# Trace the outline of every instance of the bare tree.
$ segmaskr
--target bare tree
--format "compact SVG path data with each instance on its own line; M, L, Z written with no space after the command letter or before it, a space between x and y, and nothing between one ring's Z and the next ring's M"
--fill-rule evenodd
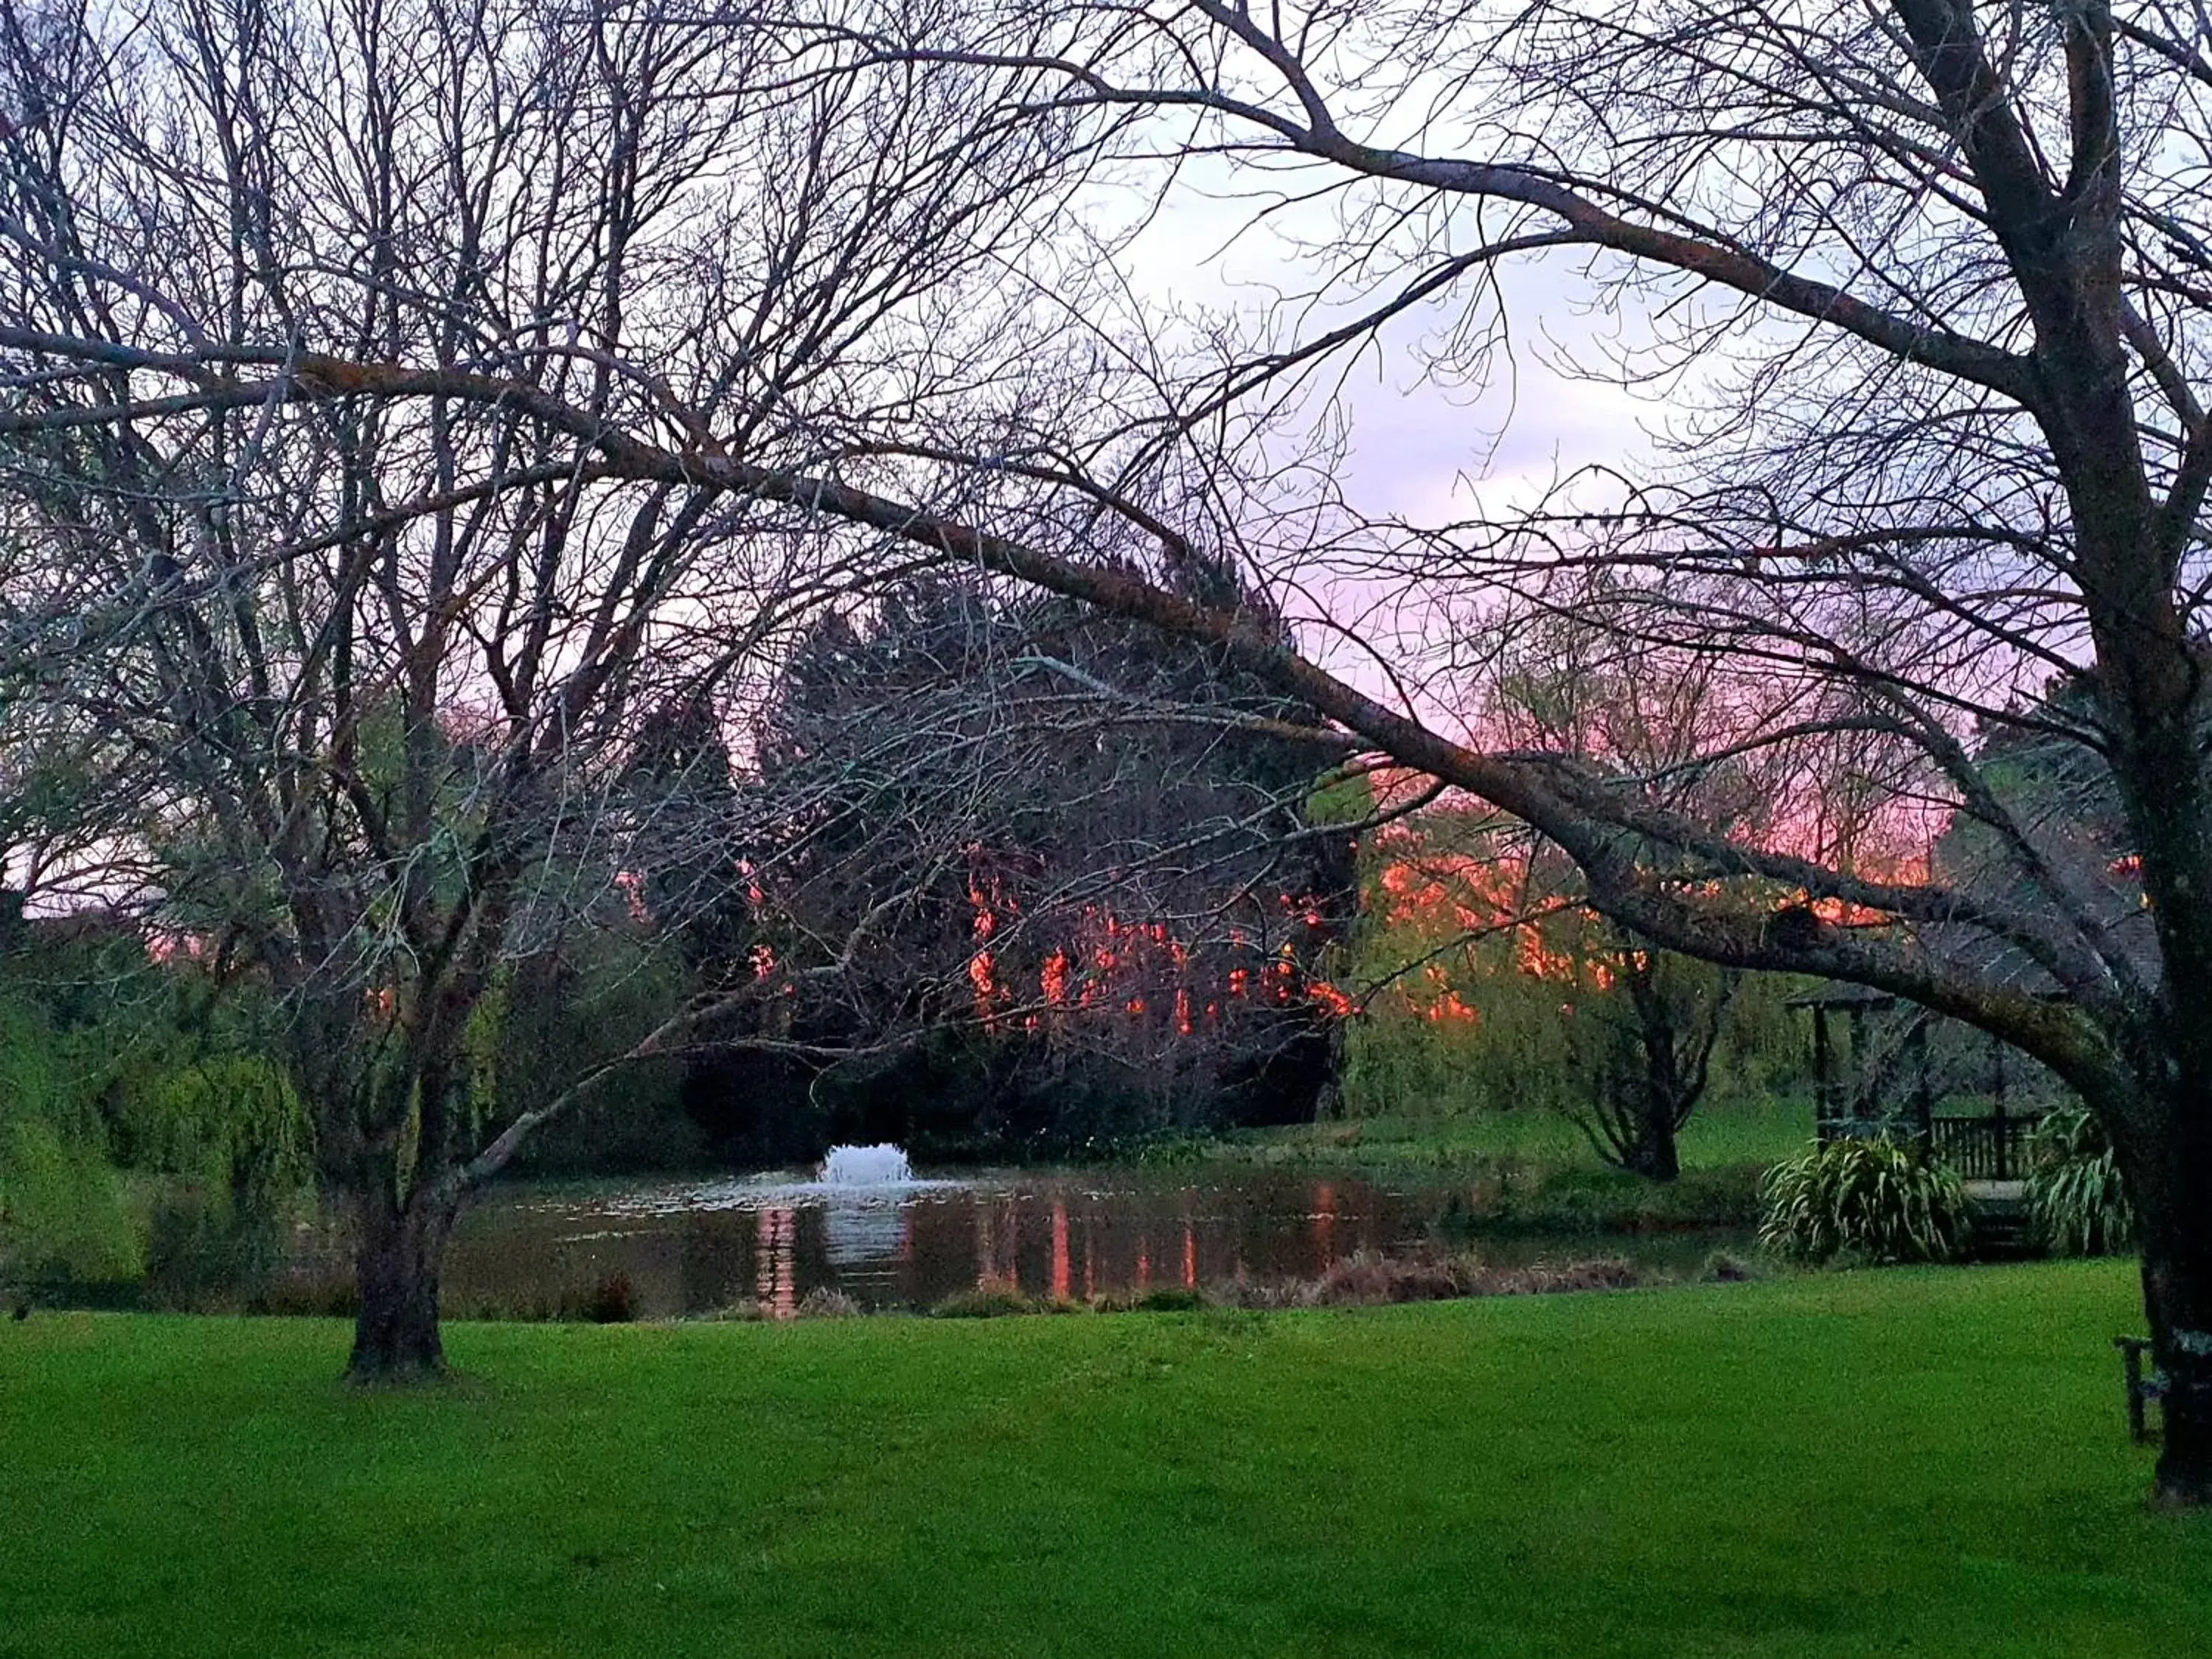
M1517 7L1365 1L1267 9L1201 0L1182 8L1074 7L1060 15L1061 110L1148 111L1216 189L1244 184L1257 231L1287 202L1322 203L1301 291L1208 343L1216 359L1178 382L1154 448L1103 483L1143 515L1152 474L1234 411L1326 395L1329 372L1398 324L1424 325L1429 371L1464 385L1509 363L1510 264L1528 262L1630 320L1595 377L1667 386L1680 414L1648 475L1577 477L1530 510L1412 527L1332 500L1281 534L1248 513L1245 551L1385 656L1389 678L1253 644L1249 659L1390 754L1519 816L1575 859L1597 908L1644 939L1729 966L1814 972L1875 987L1978 1025L2035 1054L2081 1092L2108 1127L2142 1218L2145 1304L2170 1390L2158 1491L2174 1503L2212 1499L2212 1231L2197 1200L2212 1175L2212 791L2201 702L2205 495L2212 477L2203 149L2212 104L2202 18L2158 1L2043 11L1932 0L1741 11L1693 0ZM1802 781L1763 837L1729 838L1675 811L1655 781L1509 750L1462 717L1486 676L1486 620L1512 603L1570 606L1593 566L1614 579L1607 626L1628 645L1710 654L1752 714L1712 731L1705 756L1768 750ZM2010 726L2075 750L2118 799L2125 856L2085 882L1996 786L1988 734ZM1024 540L947 537L972 556L1169 628L1233 641L1237 621ZM1966 876L1853 854L1815 805L1841 780L1902 839L1959 814L1983 824L1994 870ZM1403 596L1415 619L1390 636L1376 625L1376 589ZM2081 673L2091 690L2063 711L2040 695L2051 676ZM2115 918L2112 886L2140 895L2136 914ZM1796 903L1747 902L1779 885Z
M438 1370L440 1254L461 1204L575 1088L506 1122L478 1121L466 1085L465 1035L513 965L623 910L625 881L684 830L629 785L633 752L652 709L744 684L811 607L874 572L877 548L805 534L806 514L768 514L699 469L734 454L801 465L927 407L1001 349L963 324L963 291L1018 263L1053 143L992 113L997 103L911 69L826 78L794 65L777 34L735 14L490 0L201 5L70 6L0 12L0 346L7 353L0 507L23 568L7 586L9 686L18 702L99 732L141 807L136 841L159 872L160 921L272 987L289 1012L289 1064L313 1119L319 1173L356 1212L361 1307L350 1370L362 1378ZM617 487L600 448L629 429L667 438L678 470L641 489ZM690 1042L718 1011L687 1008L643 1041L641 1054Z

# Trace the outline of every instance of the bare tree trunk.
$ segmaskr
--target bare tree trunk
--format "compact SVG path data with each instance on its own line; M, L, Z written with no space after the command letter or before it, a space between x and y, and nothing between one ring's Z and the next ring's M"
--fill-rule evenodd
M1680 1168L1677 1137L1706 1090L1711 1060L1736 984L1733 975L1723 975L1711 992L1685 1017L1659 982L1656 956L1630 954L1623 958L1622 976L1636 1019L1624 1028L1613 1102L1599 1109L1603 1138L1614 1147L1620 1168L1662 1184L1680 1178Z
M2176 1109L2154 1149L2155 1156L2130 1171L2130 1194L2136 1210L2143 1293L2155 1362L2166 1380L2162 1405L2163 1443L2156 1474L2155 1497L2166 1505L2194 1506L2212 1503L2212 1214L2203 1196L2212 1188L2212 1139L2200 1128L2205 1113Z
M440 1278L443 1248L459 1208L455 1200L420 1192L403 1204L377 1194L362 1200L356 1267L360 1304L347 1377L356 1382L417 1382L442 1376L447 1370L440 1328Z
M1677 1097L1652 1085L1643 1091L1643 1120L1626 1166L1632 1173L1662 1183L1674 1181L1681 1173L1676 1135L1680 1108Z

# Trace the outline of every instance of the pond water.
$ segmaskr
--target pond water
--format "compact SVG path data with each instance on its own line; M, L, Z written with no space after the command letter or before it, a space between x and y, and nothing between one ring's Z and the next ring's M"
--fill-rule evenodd
M572 1300L617 1275L627 1279L638 1317L699 1315L753 1301L786 1315L815 1289L837 1290L869 1310L920 1310L985 1281L1011 1284L1025 1294L1078 1300L1110 1292L1318 1276L1334 1261L1361 1251L1401 1253L1432 1244L1437 1218L1453 1201L1480 1209L1481 1194L1459 1186L1261 1170L1085 1170L1071 1173L1000 1172L855 1189L778 1176L618 1188L512 1188L489 1194L465 1215L447 1255L446 1306L454 1315ZM1498 1266L1626 1255L1644 1266L1689 1273L1715 1248L1742 1246L1741 1234L1698 1232L1627 1237L1458 1240Z

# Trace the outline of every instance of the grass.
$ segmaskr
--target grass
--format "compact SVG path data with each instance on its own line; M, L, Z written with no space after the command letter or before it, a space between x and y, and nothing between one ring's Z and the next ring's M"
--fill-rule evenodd
M1205 1158L1269 1166L1324 1164L1335 1167L1369 1167L1381 1172L1428 1169L1455 1170L1505 1164L1547 1169L1595 1170L1602 1166L1581 1131L1564 1116L1550 1112L1524 1111L1381 1116L1233 1133L1193 1148ZM1769 1164L1799 1152L1813 1137L1812 1108L1802 1101L1773 1097L1713 1103L1695 1113L1678 1139L1685 1170Z
M1230 1133L1218 1138L1163 1143L1148 1155L1162 1163L1358 1171L1379 1180L1449 1178L1484 1194L1463 1213L1443 1217L1446 1231L1469 1235L1580 1235L1753 1226L1759 1218L1759 1181L1765 1168L1802 1151L1812 1141L1811 1109L1800 1101L1765 1098L1713 1103L1695 1115L1677 1141L1683 1174L1665 1186L1606 1166L1576 1124L1558 1114L1538 1111L1379 1116Z
M347 1332L331 1322L69 1314L0 1328L0 1655L2187 1655L2212 1648L2212 1520L2149 1511L2147 1455L2125 1443L2111 1335L2140 1322L2126 1267L2096 1263L1817 1276L1749 1285L1333 1312L658 1327L454 1326L449 1346L466 1381L428 1393L355 1394L335 1383Z

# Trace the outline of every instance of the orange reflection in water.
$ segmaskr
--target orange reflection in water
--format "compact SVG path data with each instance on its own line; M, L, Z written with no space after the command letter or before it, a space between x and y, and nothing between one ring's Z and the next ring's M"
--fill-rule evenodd
M796 1283L797 1210L789 1206L768 1206L758 1211L755 1283L757 1300L777 1318L793 1317L797 1306Z
M1068 1220L1065 1200L1055 1200L1052 1206L1051 1226L1052 1253L1051 1271L1051 1294L1055 1300L1065 1301L1070 1298L1072 1280L1069 1247Z

